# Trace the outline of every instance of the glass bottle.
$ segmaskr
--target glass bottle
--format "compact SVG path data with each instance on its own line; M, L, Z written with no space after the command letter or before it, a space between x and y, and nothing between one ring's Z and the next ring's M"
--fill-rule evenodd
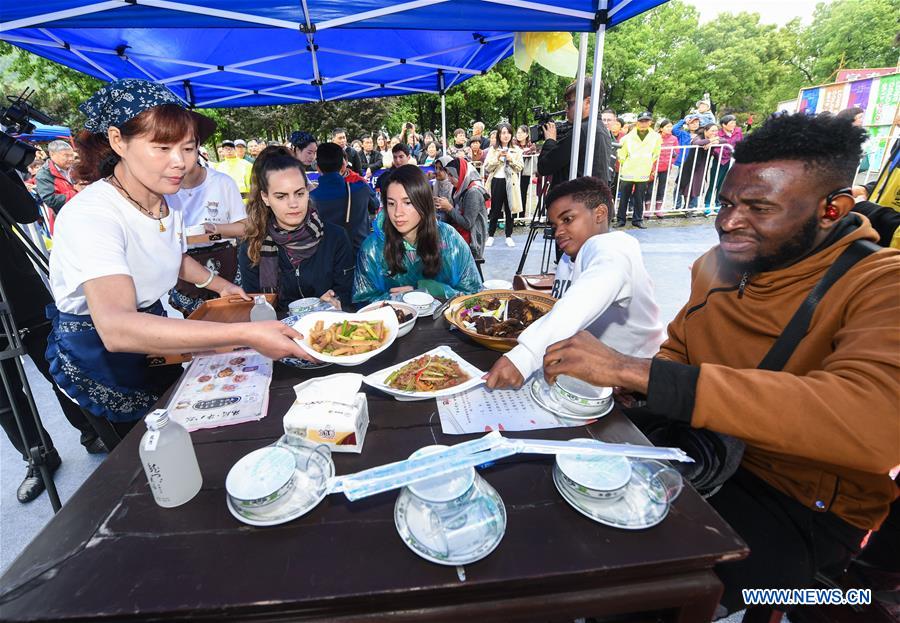
M199 491L202 485L202 479L190 435L180 424L170 419L165 409L157 409L146 416L145 422L148 429L141 439L139 451L141 461L156 503L167 508L179 506L191 500Z

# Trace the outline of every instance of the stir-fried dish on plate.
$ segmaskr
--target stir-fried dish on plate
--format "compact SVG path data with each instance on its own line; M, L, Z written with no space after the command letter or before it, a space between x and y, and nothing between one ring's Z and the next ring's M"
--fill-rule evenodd
M325 329L323 321L318 320L309 334L309 344L317 352L333 356L355 355L378 349L383 345L388 337L388 330L384 325L384 321L352 321L346 320L332 325Z
M469 380L469 375L462 371L458 362L447 357L432 355L424 355L393 372L385 379L385 384L394 389L416 392L428 392L437 391L456 386Z

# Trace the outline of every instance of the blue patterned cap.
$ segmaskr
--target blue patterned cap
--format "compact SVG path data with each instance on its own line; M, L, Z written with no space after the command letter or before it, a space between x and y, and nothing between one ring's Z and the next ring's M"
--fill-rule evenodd
M105 134L110 127L119 127L148 109L165 104L175 104L183 108L187 108L184 102L165 86L141 79L122 79L105 85L90 98L77 107L87 118L84 128L90 132ZM216 131L216 122L209 118L192 110L190 112L197 124L198 141L202 143Z
M122 79L105 85L90 98L77 107L87 118L84 128L93 133L105 133L111 126L119 127L146 110L156 106L172 103L184 107L184 103L176 97L174 93L163 85L139 79Z

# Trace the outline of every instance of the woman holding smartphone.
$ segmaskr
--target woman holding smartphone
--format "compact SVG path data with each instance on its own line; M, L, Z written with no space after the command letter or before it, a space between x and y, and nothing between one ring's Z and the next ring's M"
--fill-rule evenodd
M523 150L514 143L512 126L507 123L502 123L497 126L497 145L491 147L485 160L485 170L488 174L488 189L491 195L488 236L485 246L492 246L500 215L505 213L505 223L504 232L507 247L515 246L512 236L514 224L513 215L522 212L520 176L524 168Z

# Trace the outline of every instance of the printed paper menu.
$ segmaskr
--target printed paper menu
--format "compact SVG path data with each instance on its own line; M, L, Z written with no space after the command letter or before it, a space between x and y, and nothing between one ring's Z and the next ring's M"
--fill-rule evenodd
M494 431L517 431L582 426L592 422L560 418L539 406L531 399L527 383L518 390L488 390L482 386L474 388L466 392L437 400L442 429L444 434L461 434L478 433Z
M199 357L195 358L187 370L181 383L168 404L169 416L177 421L189 431L235 424L258 420L266 415L268 403L268 391L272 375L272 360L254 351L249 350Z

